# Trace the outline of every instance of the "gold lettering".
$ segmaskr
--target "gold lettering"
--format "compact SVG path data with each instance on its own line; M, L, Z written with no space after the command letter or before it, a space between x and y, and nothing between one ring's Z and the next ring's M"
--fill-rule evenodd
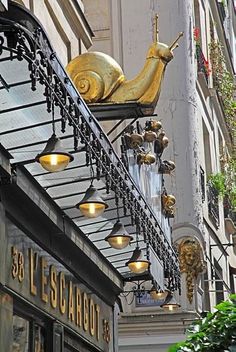
M96 318L96 335L98 342L100 339L100 326L99 322L100 316L100 307L97 303L95 306Z
M82 324L81 320L82 320L81 314L82 316L81 307L81 294L80 290L76 285L76 325L80 327L81 327L81 322Z
M92 298L90 299L89 310L89 320L90 332L91 336L94 336L95 332L95 311L94 302Z
M88 297L86 293L84 291L83 296L83 327L84 331L87 331L88 329L89 318L88 309Z
M15 279L17 277L18 273L18 251L13 245L12 248L12 265L11 269L12 277Z
M30 280L30 293L35 296L37 295L37 289L34 283L34 273L36 269L37 265L37 253L34 253L32 249L30 247L28 251L29 255L29 262Z
M50 268L50 283L51 287L50 296L50 302L53 309L54 307L54 310L57 306L57 273L56 269L54 265L51 265Z
M66 309L66 304L64 296L65 282L65 276L63 272L60 272L59 275L59 307L61 314L64 314Z
M74 321L74 302L73 289L73 285L72 281L69 281L69 285L68 300L68 316L69 320Z
M22 282L24 279L24 257L22 252L19 252L18 257L18 269L19 267L18 278L19 282Z
M105 340L108 344L110 340L110 331L109 322L105 319L103 319L103 336L104 342Z
M48 296L45 292L45 287L47 284L47 276L45 276L45 272L44 271L47 267L47 262L45 258L43 257L40 258L41 266L41 298L43 302L47 303L48 301Z

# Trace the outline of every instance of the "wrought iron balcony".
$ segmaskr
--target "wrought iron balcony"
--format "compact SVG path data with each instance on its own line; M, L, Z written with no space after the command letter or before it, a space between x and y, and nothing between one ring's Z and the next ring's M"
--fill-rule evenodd
M209 182L208 184L207 191L208 207L209 217L217 229L219 226L219 203L218 205L219 198L217 190L213 187L211 183Z

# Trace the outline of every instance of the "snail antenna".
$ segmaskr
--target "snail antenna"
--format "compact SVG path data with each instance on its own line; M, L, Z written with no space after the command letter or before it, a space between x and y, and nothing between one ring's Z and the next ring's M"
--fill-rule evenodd
M158 16L159 15L155 14L154 21L154 41L156 44L159 40L159 36L158 23Z
M177 37L169 47L170 50L174 50L177 46L178 48L178 44L177 41L178 41L180 37L182 37L184 33L182 32L181 31Z

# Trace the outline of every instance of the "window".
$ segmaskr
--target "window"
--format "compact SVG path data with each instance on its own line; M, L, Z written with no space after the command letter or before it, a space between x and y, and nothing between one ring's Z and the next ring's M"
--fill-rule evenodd
M214 259L215 275L215 280L216 304L220 303L223 299L224 301L224 289L222 276L223 274L222 269L216 260L217 259Z

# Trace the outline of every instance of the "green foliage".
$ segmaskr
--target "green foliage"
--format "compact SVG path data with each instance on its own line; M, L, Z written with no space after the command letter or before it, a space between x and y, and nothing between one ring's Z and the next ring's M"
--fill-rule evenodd
M229 301L224 301L219 304L215 307L216 311L213 313L209 313L204 319L198 320L189 328L188 333L188 338L183 342L178 343L173 346L171 346L168 352L191 352L195 351L204 352L223 352L229 351L229 347L236 341L236 295L231 295Z
M222 173L218 173L214 174L211 174L208 178L208 180L218 193L218 194L220 197L224 197L226 193L226 186L225 182L226 178L224 174Z
M221 43L216 40L212 40L210 44L209 43L210 54L212 69L214 86L215 86L218 92L221 97L227 124L231 132L235 133L236 123L235 119L236 115L236 105L235 96L236 88L233 75L227 70L226 66L226 62Z
M227 162L222 169L222 172L221 172L214 174L209 175L208 180L208 181L215 189L218 193L218 195L222 198L227 198L230 205L231 210L235 211L236 209L236 160L232 158L232 159Z

